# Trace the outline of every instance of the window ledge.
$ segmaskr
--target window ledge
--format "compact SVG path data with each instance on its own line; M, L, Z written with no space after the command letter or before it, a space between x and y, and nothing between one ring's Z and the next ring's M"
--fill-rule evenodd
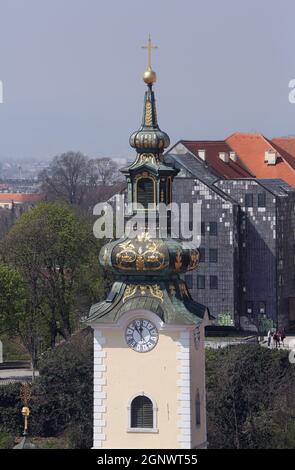
M127 431L129 433L157 433L159 432L157 428L128 428Z

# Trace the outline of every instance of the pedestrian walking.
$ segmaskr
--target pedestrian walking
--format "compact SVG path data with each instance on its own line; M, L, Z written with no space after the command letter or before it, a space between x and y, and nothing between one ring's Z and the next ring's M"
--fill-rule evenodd
M275 344L276 350L280 345L280 340L278 330L276 330L273 335L273 339Z
M284 328L281 330L281 334L280 337L282 345L284 346L284 340L286 337L285 333Z

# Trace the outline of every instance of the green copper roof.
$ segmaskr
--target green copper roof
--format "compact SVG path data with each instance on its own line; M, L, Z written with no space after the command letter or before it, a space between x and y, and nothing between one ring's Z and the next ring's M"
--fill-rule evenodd
M160 154L170 145L170 140L168 135L159 128L157 118L155 98L152 88L152 84L149 84L146 92L145 93L143 117L142 124L139 130L133 133L130 137L130 145L137 150L138 153L148 152Z
M122 315L129 311L136 310L146 310L155 313L164 323L172 325L187 325L200 324L206 313L209 313L206 307L194 301L191 297L185 283L176 276L173 280L165 281L154 280L154 282L136 281L115 282L111 291L107 299L99 303L95 304L91 307L89 316L85 322L91 324L108 323L116 323Z

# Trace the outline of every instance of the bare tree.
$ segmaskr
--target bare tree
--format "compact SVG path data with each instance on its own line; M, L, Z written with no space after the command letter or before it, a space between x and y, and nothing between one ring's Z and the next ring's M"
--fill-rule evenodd
M102 184L103 185L112 184L113 182L122 180L121 174L118 169L118 166L116 162L110 158L104 157L106 158L100 158L94 159L90 161L91 175L91 179L97 183L95 184Z
M97 196L101 191L105 192L107 186L111 186L115 183L122 182L123 178L119 172L117 164L111 158L103 158L90 160L80 152L68 152L54 158L49 168L40 173L39 178L42 184L42 190L47 200L62 200L72 205L84 207L89 207L89 203L93 201L97 202Z
M89 161L86 156L79 152L68 152L54 158L48 170L44 170L39 176L39 178L42 183L42 189L48 199L60 199L65 201L72 205L79 205L83 199L89 179Z

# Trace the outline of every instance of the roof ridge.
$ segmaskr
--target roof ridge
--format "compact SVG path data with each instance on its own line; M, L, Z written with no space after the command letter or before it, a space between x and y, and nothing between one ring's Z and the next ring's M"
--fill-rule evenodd
M233 136L237 135L240 136L260 136L264 137L264 135L260 132L243 132L237 131L232 133L227 137L226 137L225 141Z
M272 140L266 137L262 134L261 133L263 140L264 138L264 141L268 143L273 149L274 150L276 151L276 149L273 145L273 144Z
M183 142L195 143L198 142L219 143L225 143L227 142L223 139L214 140L206 139L197 139L193 140L187 139L182 139L178 142L184 143Z
M272 141L275 140L281 140L281 139L285 140L290 139L295 140L295 134L293 135L284 136L276 137L272 137L271 141L272 139Z
M279 149L279 151L281 157L285 163L290 169L294 171L294 166L291 165L288 161L288 160L284 154L287 154L288 156L291 160L294 159L294 156L291 154L285 149L280 147L279 144L274 143L274 145L278 147L278 148L278 149L276 147L273 147L275 151L278 151L278 150Z

